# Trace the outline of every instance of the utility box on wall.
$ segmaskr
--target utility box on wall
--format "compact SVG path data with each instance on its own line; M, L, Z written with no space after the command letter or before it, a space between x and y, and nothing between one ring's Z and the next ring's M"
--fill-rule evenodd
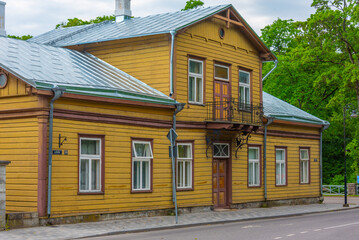
M11 162L9 161L0 161L0 230L4 230L6 225L6 217L5 219L6 213L6 166Z

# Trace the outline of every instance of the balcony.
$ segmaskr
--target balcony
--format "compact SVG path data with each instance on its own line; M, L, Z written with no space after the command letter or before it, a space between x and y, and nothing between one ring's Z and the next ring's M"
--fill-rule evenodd
M207 116L206 120L207 124L210 128L221 129L225 128L228 129L234 128L238 128L238 126L261 126L263 123L262 119L263 117L263 108L261 104L257 105L247 104L240 102L235 99L231 99L227 101L223 101L207 102Z

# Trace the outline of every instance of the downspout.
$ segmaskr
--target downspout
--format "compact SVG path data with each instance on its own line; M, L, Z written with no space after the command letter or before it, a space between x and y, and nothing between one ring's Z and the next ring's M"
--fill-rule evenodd
M262 79L263 82L277 67L278 65L278 60L277 59L273 61L264 61L261 63L270 62L274 62L275 64L275 65Z
M171 43L170 63L170 95L168 96L172 97L174 92L174 46L176 31L170 31L171 37L172 38Z
M328 124L324 125L323 126L323 127L320 131L320 196L322 199L323 195L323 191L322 187L323 183L322 164L323 164L322 157L322 135L323 131L324 131L329 128L330 125Z
M47 212L48 218L50 218L51 212L51 193L52 173L52 154L53 148L52 150L53 138L53 112L54 108L53 106L54 102L62 96L65 91L65 89L57 88L57 87L52 89L54 96L51 100L50 103L50 107L49 126L49 136L48 155L48 189L47 208Z
M176 225L178 222L178 210L177 205L176 186L176 176L175 172L176 168L175 166L176 162L175 160L176 158L174 149L176 145L176 142L172 137L173 141L171 141L171 149L172 155L171 153L172 163L172 184L173 202L175 206ZM177 103L176 105L175 103L176 109L173 115L173 128L176 132L176 115L181 111L182 111L185 105L184 103Z
M264 130L263 155L263 163L264 181L264 195L265 203L267 200L267 153L267 126L273 123L274 118L273 117L269 117L266 119L268 119L267 123L264 126Z

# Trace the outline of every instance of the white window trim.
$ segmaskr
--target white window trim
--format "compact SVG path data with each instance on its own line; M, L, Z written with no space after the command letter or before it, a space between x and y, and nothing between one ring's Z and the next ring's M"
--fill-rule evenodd
M193 174L193 153L192 155L193 149L193 144L191 143L177 143L177 169L176 173L177 185L177 189L191 189L193 188L192 184L193 180L192 172ZM179 166L178 168L179 162L188 163L190 164L190 168L189 177L190 175L189 184L191 185L187 186L185 186L182 183L183 187L181 187L180 188L178 180ZM183 145L190 146L190 152L191 156L188 158L180 158L178 154L179 153L178 148L179 145ZM182 178L184 181L185 177L185 171L183 171L183 175Z
M300 183L305 184L309 183L309 162L310 158L309 153L309 149L301 148L300 149ZM301 171L302 166L302 162L306 162L307 164L306 171L307 175L306 173L307 178L305 181L301 181L304 179L302 179L303 177L301 173L304 171ZM301 151L306 151L307 153L308 158L307 159L303 159L301 153Z
M252 164L253 166L252 170L253 170L252 174L253 176L252 180L256 179L254 177L256 177L255 174L255 167L254 169L255 163L258 163L258 176L257 176L256 180L258 180L258 184L250 183L249 180L249 171L248 172L248 185L251 186L260 186L261 182L260 180L261 173L260 152L260 148L258 147L248 147L248 151L250 149L256 149L258 154L258 159L249 159L249 154L248 157L248 164ZM249 167L248 166L248 171L249 169Z
M199 60L191 58L189 58L188 61L188 102L192 104L203 104L204 92L204 61ZM190 77L194 77L195 79L195 89L192 89L195 95L194 99L196 100L197 98L197 78L201 78L202 80L202 98L201 96L202 101L190 101L189 91L190 83ZM202 64L202 74L199 74L190 72L190 61L197 62Z
M251 85L250 87L251 83L251 73L247 71L239 70L238 76L239 86L238 90L240 90L240 87L248 88L249 89L248 93L249 91L249 95L248 104L251 104ZM241 83L239 79L239 74L240 72L247 73L249 76L249 82L248 84L244 83ZM239 99L240 104L242 104L241 101L241 99ZM243 102L246 104L248 103ZM239 94L240 96L240 91Z
M285 152L284 153L284 159L282 160L277 160L277 157L276 160L276 168L274 169L277 169L277 164L281 164L279 165L282 166L283 163L284 165L284 172L283 170L284 176L284 182L277 183L277 171L276 174L276 185L279 186L286 185L286 179L287 175L286 168L287 168L286 163L286 149L284 148L276 148L275 151L275 155L278 150ZM282 168L281 166L280 169L279 173L281 172L281 168ZM282 178L279 178L280 182Z
M213 143L213 157L216 158L229 158L230 156L230 150L231 152L229 144L225 143ZM227 145L228 147L228 156L214 156L214 146L216 145Z
M96 138L80 137L79 148L79 166L79 192L84 193L86 193L101 192L102 184L102 139L100 138ZM99 141L99 155L95 155L81 154L82 150L81 148L82 144L81 145L82 140L86 140ZM88 159L89 161L89 190L82 190L81 187L81 165L82 159ZM98 160L99 158L99 174L100 172L99 180L99 184L100 188L98 190L94 189L96 190L91 189L92 175L92 166L91 162L94 160Z
M133 192L140 191L147 191L151 190L151 180L152 182L151 175L151 170L152 172L151 165L151 161L153 158L153 154L152 150L151 141L143 141L133 140L132 143L133 151L135 155L136 156L132 156L133 153L131 153L132 159L132 165L131 163L132 171L132 177L131 175L132 181L132 190ZM135 143L145 144L149 144L150 150L150 157L138 157L136 151L135 147ZM143 188L142 183L142 176L143 178L142 170L142 166L143 162L148 162L149 169L148 172L148 178L149 182L148 184L148 188ZM136 189L134 187L134 169L134 163L135 161L140 163L140 172L139 174L140 178L139 182L140 184L140 188Z
M214 78L217 80L229 81L230 77L230 74L229 67L225 65L218 64L214 64ZM215 71L215 67L217 66L222 67L227 69L228 73L228 77L227 79L225 78L216 77L215 74L216 74Z

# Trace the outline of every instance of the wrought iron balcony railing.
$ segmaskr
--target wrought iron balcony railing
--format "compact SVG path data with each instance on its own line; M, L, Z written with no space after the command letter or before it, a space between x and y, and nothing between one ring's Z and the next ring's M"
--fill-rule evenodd
M263 112L263 108L261 104L257 105L247 104L238 101L234 99L231 99L227 101L223 101L207 102L207 121L212 122L218 122L235 123L251 125L262 125Z

